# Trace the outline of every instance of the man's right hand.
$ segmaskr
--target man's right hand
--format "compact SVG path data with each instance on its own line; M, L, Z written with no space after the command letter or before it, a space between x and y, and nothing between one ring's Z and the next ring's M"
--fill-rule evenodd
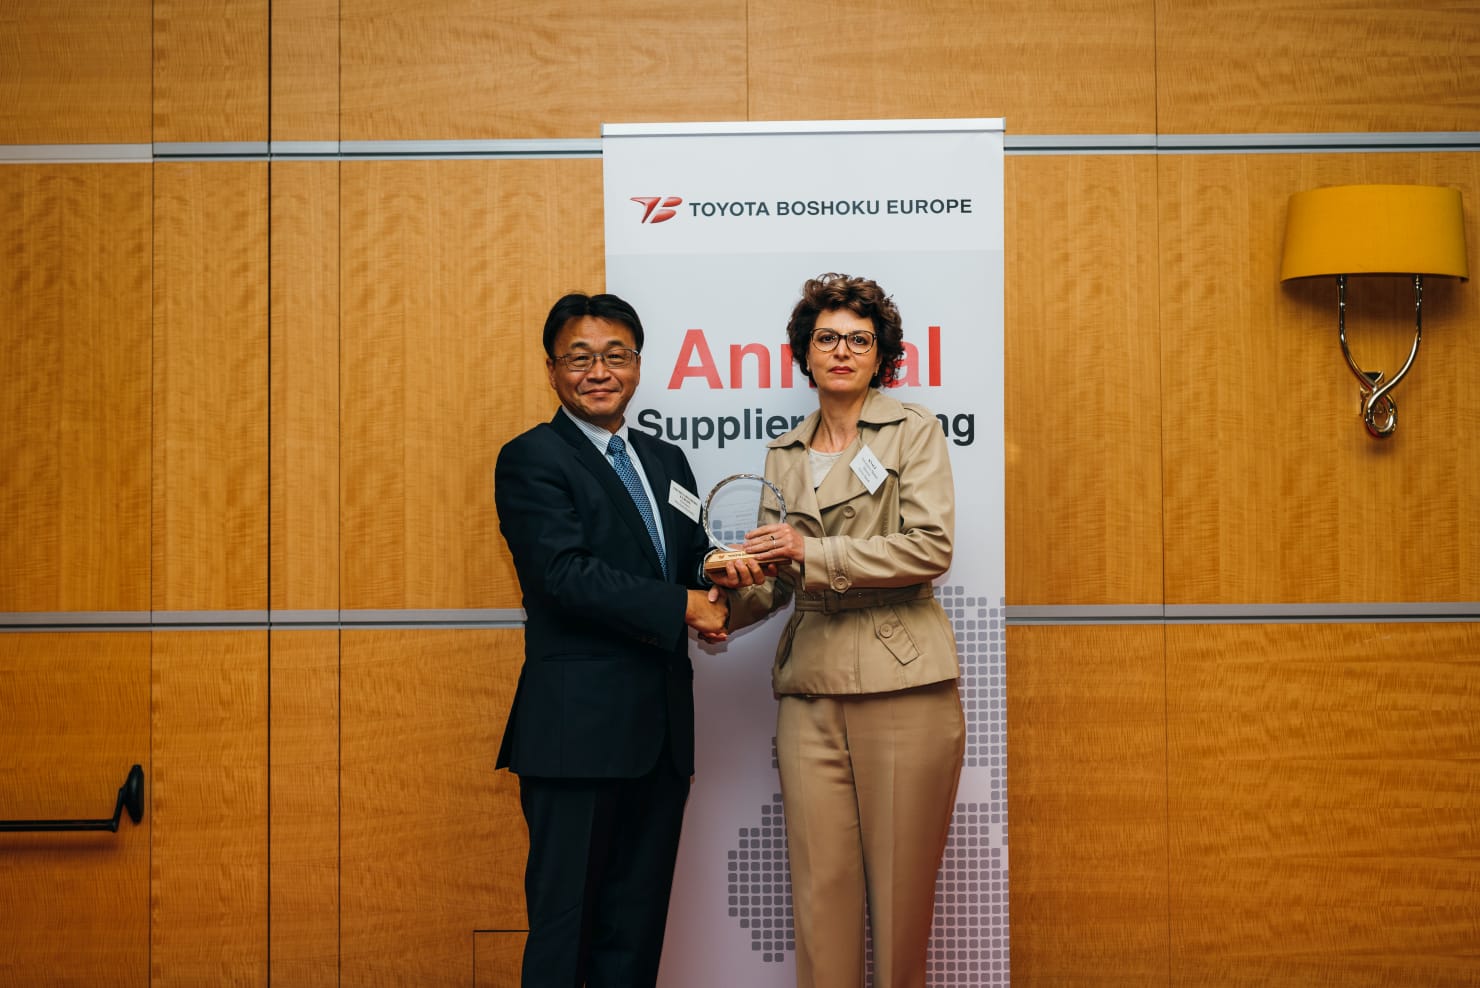
M722 594L718 594L711 591L691 589L688 592L685 619L687 625L696 630L705 641L714 642L724 641L727 637L728 599Z

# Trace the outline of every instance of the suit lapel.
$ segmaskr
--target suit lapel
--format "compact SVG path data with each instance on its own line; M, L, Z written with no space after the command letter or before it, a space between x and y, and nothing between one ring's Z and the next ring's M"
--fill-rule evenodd
M867 395L859 416L858 437L854 444L844 451L827 475L817 493L820 506L825 509L854 498L868 494L868 490L851 468L852 463L866 445L886 469L893 471L898 469L898 430L885 427L904 418L904 408L898 401L873 389Z
M817 497L812 485L808 454L805 446L799 443L778 449L775 459L776 469L775 483L790 499L787 504L787 520L792 526L805 535L822 536L821 512Z
M792 430L767 445L775 451L776 480L783 491L794 492L798 503L788 505L788 516L794 526L805 535L824 536L821 518L823 510L865 494L867 490L850 467L865 443L886 466L891 468L898 462L897 437L881 427L903 418L903 407L894 399L875 390L867 396L860 416L859 439L838 458L819 487L814 489L807 444L815 433L820 417L820 412L814 412Z
M866 489L851 468L851 463L861 450L866 438L860 435L860 439L845 449L835 461L816 491L816 499L820 510L824 510L842 502L866 493Z
M557 411L550 424L574 451L577 462L591 474L606 494L618 516L635 537L655 572L661 573L661 567L646 525L643 521L631 496L604 455L598 451L590 439L561 411ZM643 468L652 484L652 469L644 447L637 453L643 464ZM666 542L667 522L660 522L664 527Z

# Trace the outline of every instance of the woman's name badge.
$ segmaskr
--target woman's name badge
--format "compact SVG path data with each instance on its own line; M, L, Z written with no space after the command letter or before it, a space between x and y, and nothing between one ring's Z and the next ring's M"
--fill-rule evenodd
M867 489L870 494L874 494L887 476L887 470L866 444L853 459L850 464L850 468Z
M700 520L701 505L697 495L685 489L676 481L670 481L669 503L696 523Z

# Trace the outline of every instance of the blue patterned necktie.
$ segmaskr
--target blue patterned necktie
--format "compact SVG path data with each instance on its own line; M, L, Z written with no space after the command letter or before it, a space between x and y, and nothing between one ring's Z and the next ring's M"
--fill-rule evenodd
M626 444L620 436L613 435L608 442L607 452L611 459L615 471L630 495L646 526L661 563L665 579L667 575L666 561L651 504L633 465L626 452Z

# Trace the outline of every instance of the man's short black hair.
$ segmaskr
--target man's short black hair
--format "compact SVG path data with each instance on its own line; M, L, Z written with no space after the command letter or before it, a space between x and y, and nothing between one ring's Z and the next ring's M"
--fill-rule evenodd
M543 344L547 357L554 358L553 349L556 337L560 331L570 320L587 316L613 321L627 326L633 334L635 347L640 353L644 344L644 331L639 317L634 308L624 300L614 294L600 294L592 296L577 292L565 295L554 304L546 320L543 333Z

